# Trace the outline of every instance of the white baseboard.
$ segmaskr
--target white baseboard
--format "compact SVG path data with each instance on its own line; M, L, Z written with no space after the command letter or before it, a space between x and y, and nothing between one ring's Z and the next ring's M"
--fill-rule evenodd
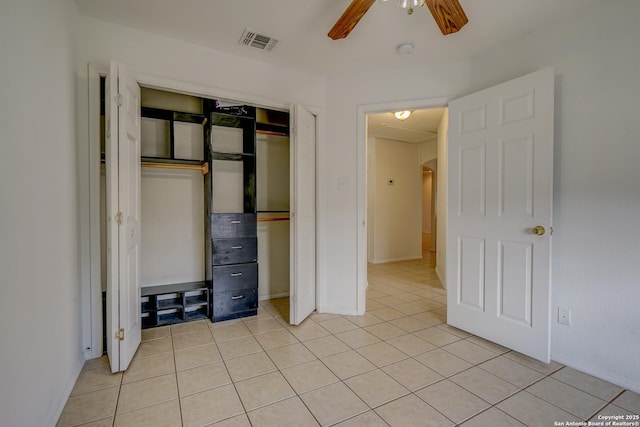
M52 417L46 425L55 426L58 422L70 395L81 372L85 361L83 356L78 361L74 369L74 371L64 390L64 393L59 395L61 398L57 405L56 410L52 413Z
M406 261L413 260L422 259L422 254L419 256L402 257L398 258L388 258L378 259L368 260L369 263L374 264L388 263L391 262Z
M446 288L446 284L440 272L436 266L434 269L436 274L442 285L445 290Z
M601 370L596 367L579 364L575 364L569 361L564 361L560 359L555 359L552 354L552 360L556 362L585 373L600 379L611 383L632 391L636 393L640 393L640 383L632 381L628 378L620 376Z
M259 301L262 301L272 299L287 297L289 297L289 292L283 292L279 293L259 296Z

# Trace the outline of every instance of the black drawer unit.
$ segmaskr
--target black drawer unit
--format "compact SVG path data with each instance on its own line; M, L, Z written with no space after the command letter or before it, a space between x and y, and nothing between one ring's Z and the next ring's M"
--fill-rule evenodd
M256 315L258 306L258 296L257 287L241 289L230 291L215 293L213 300L213 321L219 321L242 317Z
M257 237L257 215L252 213L242 214L226 214L213 214L211 220L211 231L213 238L232 238L253 237Z
M248 238L236 238L218 239L214 238L212 241L212 260L213 266L220 265L236 264L257 262L257 237L250 237Z
M255 135L256 131L255 108L246 106L229 108L223 108L218 104L205 104L205 112L209 125L205 128L206 160L211 162L211 173L205 176L205 196L206 262L206 279L211 285L211 318L214 322L236 318L256 315L258 306L258 265L256 195L256 164Z
M258 267L257 263L251 263L247 264L241 264L222 266L213 266L213 281L215 284L216 295L219 292L233 291L238 289L249 288L253 288L257 287L258 279Z

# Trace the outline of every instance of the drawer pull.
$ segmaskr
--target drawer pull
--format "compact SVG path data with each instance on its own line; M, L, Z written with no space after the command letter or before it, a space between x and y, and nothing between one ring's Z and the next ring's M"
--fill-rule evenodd
M242 249L242 246L232 246L231 249Z
M230 276L233 277L238 277L243 275L243 273L239 272L237 273L231 273Z
M235 220L231 221L231 224L239 224L242 222L239 220Z
M236 300L244 298L244 296L243 295L239 295L237 296L233 296L232 295L231 300Z

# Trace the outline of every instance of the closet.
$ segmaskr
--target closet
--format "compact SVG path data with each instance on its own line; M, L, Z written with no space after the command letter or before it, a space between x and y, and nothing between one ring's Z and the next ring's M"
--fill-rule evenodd
M209 164L206 160L204 140L207 120L204 114L204 101L196 97L143 88L141 92L141 197L142 201L141 228L142 235L141 254L141 311L143 328L171 324L210 317L211 289L205 278L205 256L204 215L205 195L204 178L209 172Z
M289 262L290 258L290 200L291 196L290 175L290 140L289 113L257 108L256 114L257 192L256 196L259 264L259 293L260 299L276 298L289 296L291 271Z
M256 315L259 299L289 296L290 279L289 228L290 171L289 113L243 105L223 104L219 101L148 88L141 88L141 307L142 327L147 328L209 318L213 321Z

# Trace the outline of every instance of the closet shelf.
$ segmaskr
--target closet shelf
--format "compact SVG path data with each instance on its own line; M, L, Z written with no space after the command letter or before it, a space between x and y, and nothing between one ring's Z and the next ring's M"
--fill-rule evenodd
M210 285L205 281L198 281L165 285L161 285L141 288L141 297L149 301L142 300L143 328L153 327L184 322L199 319L207 319L210 314Z
M141 107L141 117L150 118L170 121L174 121L199 124L205 125L208 119L202 114L198 114L174 111L148 107Z
M256 134L263 134L268 135L288 137L290 134L288 125L283 125L263 123L257 122L256 125Z
M155 295L160 294L164 294L181 292L190 291L200 290L207 287L207 283L204 281L198 281L194 282L189 282L174 284L141 287L141 295L142 297Z

